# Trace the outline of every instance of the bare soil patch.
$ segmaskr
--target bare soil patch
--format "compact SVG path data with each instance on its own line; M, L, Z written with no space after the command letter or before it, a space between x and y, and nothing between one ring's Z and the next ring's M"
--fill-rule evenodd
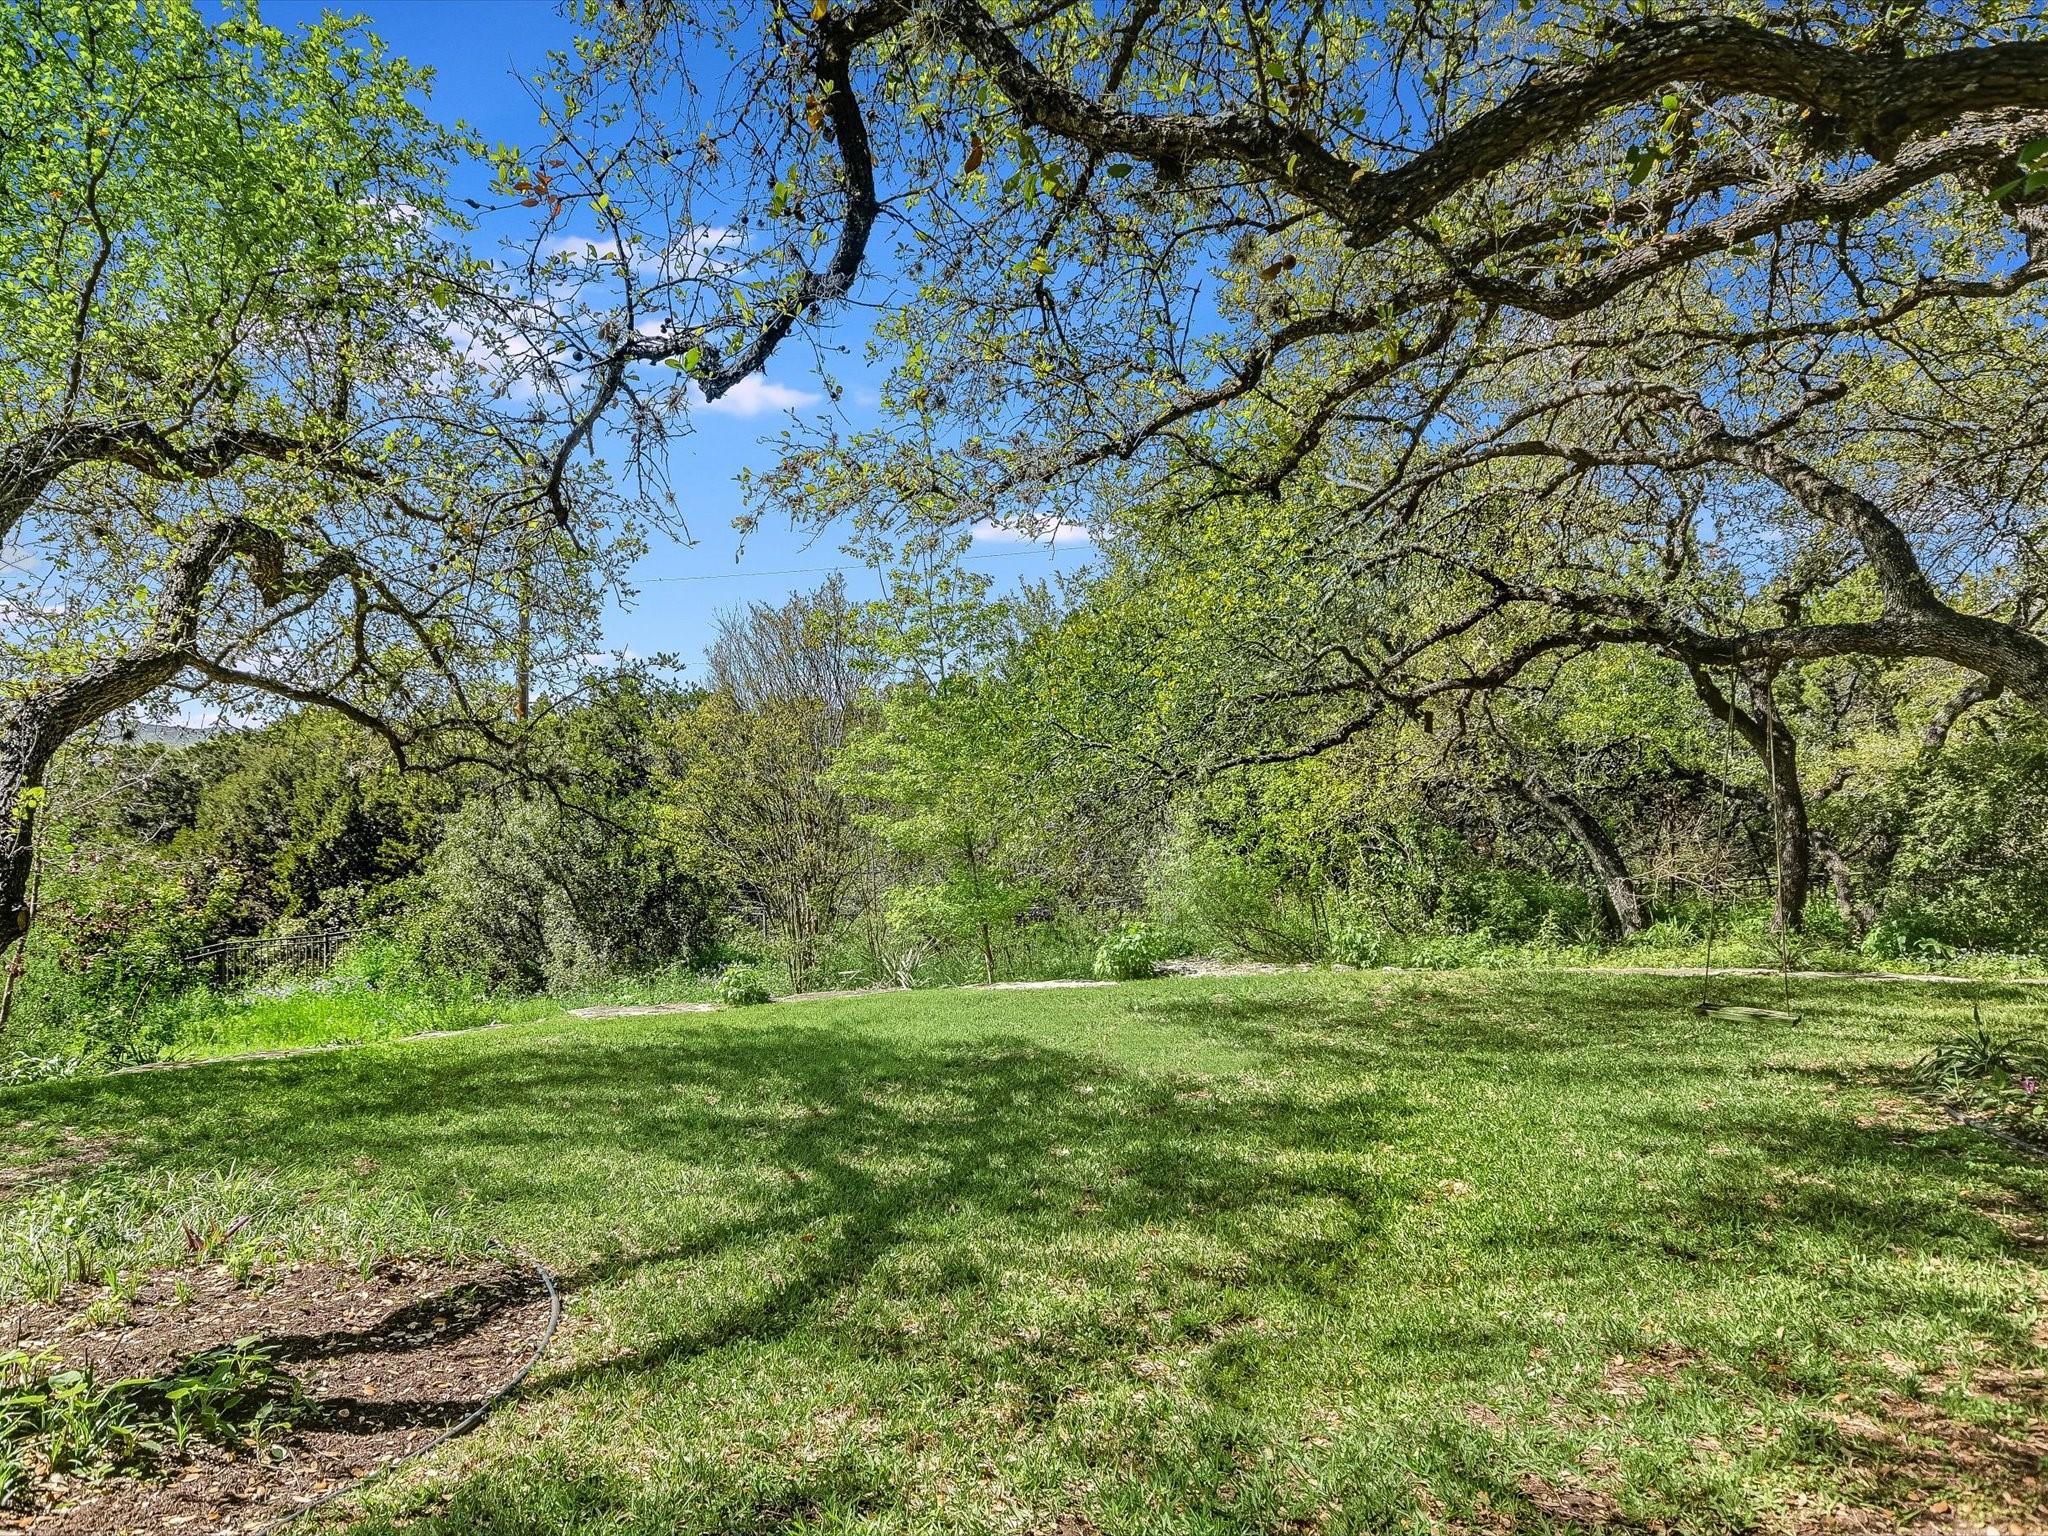
M1899 1528L1931 1532L1999 1533L2003 1536L2048 1536L2048 1416L2048 1371L1985 1368L1974 1373L1966 1386L1970 1396L2014 1411L2003 1429L1951 1413L1939 1402L1889 1391L1882 1393L1875 1411L1835 1414L1835 1428L1855 1467L1864 1498Z
M195 1531L226 1536L264 1531L325 1494L417 1449L479 1409L527 1364L544 1336L551 1306L541 1279L526 1264L496 1261L463 1265L387 1258L366 1275L351 1267L307 1264L279 1267L244 1284L220 1266L155 1274L139 1289L120 1323L88 1321L88 1307L107 1310L103 1292L79 1287L59 1299L0 1316L0 1346L47 1350L103 1379L168 1375L203 1351L254 1339L303 1394L286 1427L268 1434L262 1447L220 1445L194 1439L181 1454L166 1450L146 1473L115 1475L97 1483L45 1476L22 1507L0 1512L0 1527L69 1536Z

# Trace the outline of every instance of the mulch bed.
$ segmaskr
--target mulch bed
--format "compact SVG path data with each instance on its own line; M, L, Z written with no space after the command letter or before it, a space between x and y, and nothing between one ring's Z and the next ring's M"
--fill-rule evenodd
M219 1266L153 1275L136 1294L124 1323L87 1325L84 1314L99 1292L79 1286L55 1302L0 1315L0 1346L47 1349L103 1378L162 1375L198 1352L254 1337L305 1393L293 1426L274 1435L261 1453L196 1442L185 1455L167 1455L148 1475L111 1477L97 1484L51 1480L37 1491L35 1508L0 1512L0 1528L73 1536L189 1531L246 1536L263 1531L326 1494L420 1447L476 1410L525 1366L545 1334L550 1309L545 1287L529 1266L499 1261L457 1266L428 1260L386 1259L365 1275L351 1266L279 1265L244 1285Z

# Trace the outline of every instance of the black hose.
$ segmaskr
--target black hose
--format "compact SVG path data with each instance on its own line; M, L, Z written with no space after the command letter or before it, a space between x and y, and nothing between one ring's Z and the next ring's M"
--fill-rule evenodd
M538 1275L550 1301L548 1323L532 1355L520 1369L461 1420L414 1449L385 1462L351 1482L331 1490L301 1508L262 1529L261 1536L276 1536L328 1505L356 1492L393 1470L423 1456L475 1427L507 1396L528 1379L556 1335L561 1315L561 1300L554 1276L545 1266L524 1251L497 1244L498 1249L522 1261Z
M2004 1129L1981 1118L1964 1114L1939 1099L1923 1096L1923 1102L1931 1103L1957 1125L1989 1137L2033 1160L2048 1163L2048 1149Z

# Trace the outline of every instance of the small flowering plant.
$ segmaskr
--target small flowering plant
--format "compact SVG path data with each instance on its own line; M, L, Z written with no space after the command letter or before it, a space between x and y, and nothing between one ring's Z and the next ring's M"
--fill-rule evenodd
M1973 1029L1940 1042L1915 1065L1915 1084L1937 1095L1954 1111L1989 1122L2002 1130L2048 1148L2048 1093L2041 1087L2048 1078L2048 1049L2041 1041L2022 1035L2000 1037L1986 1028L1979 1013Z

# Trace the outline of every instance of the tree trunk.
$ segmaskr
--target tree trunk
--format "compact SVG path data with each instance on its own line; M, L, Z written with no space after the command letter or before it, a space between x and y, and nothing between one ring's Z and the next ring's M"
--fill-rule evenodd
M1765 764L1776 851L1776 891L1772 927L1777 932L1799 932L1803 927L1805 906L1811 888L1812 838L1804 792L1798 776L1796 742L1772 706L1768 683L1752 684L1764 727L1764 739L1757 749Z
M1816 831L1813 835L1814 852L1827 877L1837 910L1852 934L1860 940L1874 922L1876 914L1872 907L1855 899L1852 873L1846 860L1825 834Z
M182 653L172 648L144 646L61 684L28 694L0 723L0 957L25 936L34 915L30 889L35 857L35 835L49 766L63 744L172 680L184 665Z
M1632 936L1645 931L1650 924L1642 894L1622 852L1598 820L1582 803L1567 793L1549 789L1532 776L1518 776L1513 782L1522 796L1545 813L1574 840L1586 858L1604 894L1603 926L1612 934Z
M1803 928L1804 910L1811 886L1812 840L1805 797L1798 773L1796 740L1776 710L1772 676L1767 672L1746 670L1740 675L1751 706L1743 709L1722 692L1702 666L1687 663L1697 692L1712 714L1750 746L1764 764L1765 789L1773 826L1776 886L1772 922L1773 932L1799 932Z
M35 837L38 805L53 747L46 733L35 728L39 721L25 702L0 736L0 956L27 935L33 913L28 899L35 856Z

